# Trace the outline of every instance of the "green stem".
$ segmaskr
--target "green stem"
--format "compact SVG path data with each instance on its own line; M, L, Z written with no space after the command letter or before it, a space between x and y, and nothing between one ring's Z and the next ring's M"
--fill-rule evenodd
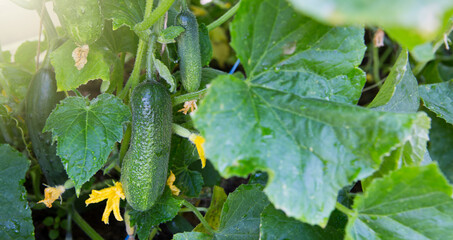
M42 9L42 13L41 12L41 9L37 10L40 15L42 14L42 18L43 24L46 30L47 35L49 44L53 42L51 41L57 40L58 36L58 34L54 25L51 19L46 7L44 6ZM48 45L50 46L48 47L52 47L51 44ZM45 4L44 1L43 4Z
M154 52L157 38L156 34L151 34L148 45L147 63L146 68L147 80L149 81L153 79L153 73L155 72L154 65Z
M181 6L183 11L184 10L189 11L189 8L186 0L180 0Z
M177 135L185 138L189 138L189 136L193 133L191 132L187 129L179 125L173 123L172 126L173 132Z
M139 82L141 68L141 64L143 59L143 56L146 50L146 41L140 39L139 42L135 61L133 70L126 84L126 85L122 91L119 95L120 98L123 99L125 98L130 88L131 89L135 88L135 87Z
M193 100L198 100L204 97L207 91L206 87L205 89L183 95L177 96L172 99L172 105L175 106L182 103Z
M382 84L380 83L379 66L380 66L379 59L379 55L378 48L374 46L372 46L373 60L373 77L374 82L378 84L379 88Z
M103 240L103 239L87 222L80 216L78 212L73 209L72 211L74 223L75 222L91 239L96 240Z
M158 231L157 225L156 228L155 226L148 237L148 240L152 240L157 233Z
M241 0L238 3L229 10L223 15L219 18L207 26L208 31L210 31L218 27L224 23L229 19L236 13L239 8Z
M158 6L149 16L145 16L144 20L140 23L136 24L134 28L134 31L139 32L143 31L149 28L161 17L167 12L174 2L176 0L161 0ZM154 1L152 0L148 0L148 2L150 1Z
M131 128L131 124L128 124L126 131L123 137L123 141L121 142L120 153L120 166L122 166L122 162L127 152L131 138L132 129Z
M182 208L177 212L182 213L187 212L191 212L193 211L189 208ZM199 207L196 209L201 212L207 212L207 208Z
M215 232L202 215L197 209L197 208L190 203L186 200L183 200L183 205L184 205L188 208L192 210L192 211L200 221L207 231L212 235L216 234L215 233Z
M145 19L149 18L152 12L154 0L147 0L146 3L145 11L144 15L144 19Z
M354 216L355 214L355 212L354 211L350 209L338 202L336 202L336 206L335 204L336 209L340 211L348 216Z

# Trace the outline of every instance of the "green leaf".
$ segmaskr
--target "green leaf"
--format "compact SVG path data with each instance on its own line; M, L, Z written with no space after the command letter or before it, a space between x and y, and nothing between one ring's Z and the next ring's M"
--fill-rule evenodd
M407 51L403 50L400 54L393 67L384 84L373 101L367 106L373 109L379 111L406 113L416 113L420 104L420 99L418 91L418 83L410 68L409 57Z
M204 233L196 232L183 232L185 233L180 233L176 234L173 236L173 240L212 240L213 238L209 235Z
M218 186L214 186L210 205L204 217L210 226L215 230L219 229L220 224L220 220L222 209L224 204L227 199L227 195L225 193L224 189ZM209 233L201 223L200 222L193 230L194 232L198 232Z
M354 202L353 209L355 212L355 216L350 216L347 227L347 235L346 239L406 239L410 240L417 239L447 239L451 238L453 223L453 200L451 196L453 192L451 187L445 178L440 172L436 164L431 164L426 166L412 167L405 167L391 173L386 177L373 181L367 191L362 195L357 196Z
M166 187L164 192L160 198L152 208L147 211L143 212L131 210L130 214L131 218L131 224L133 225L137 224L137 232L139 239L148 239L152 226L157 226L162 223L172 220L177 214L181 207L183 201L172 196L171 190Z
M426 111L431 119L431 129L429 133L429 138L430 140L428 149L431 157L433 160L438 162L439 166L443 173L444 173L451 183L453 183L453 125L449 124L443 119L435 116L434 112Z
M329 100L338 102L357 103L365 82L365 74L358 67L362 61L366 47L364 43L364 29L356 27L342 27L334 28L321 24L295 12L285 0L266 0L260 1L246 0L241 2L241 5L231 25L232 46L236 52L245 70L250 82L261 85L266 88L289 92L299 96L304 96ZM275 81L282 78L286 81Z
M434 61L432 61L428 63L425 67L422 72L422 78L426 84L439 83L445 81L452 80L453 78L453 67L447 65L443 63L438 60Z
M129 52L127 53L135 54L137 49L138 42L138 38L136 34L126 26L120 27L115 30L113 30L111 21L106 21L105 24L103 34L99 40L97 41L98 45L104 45L114 53Z
M86 83L90 80L101 79L104 81L110 81L110 66L113 64L115 57L111 52L95 44L91 45L89 51L86 64L80 71L75 67L75 63L72 57L72 52L77 46L72 41L68 41L51 53L51 62L55 69L58 91L67 91L75 89L81 85Z
M18 47L14 56L15 63L19 64L19 65L25 69L26 69L31 72L35 72L36 70L36 58L38 45L38 41L25 41ZM41 52L45 50L47 46L46 41L44 41L40 43L40 50Z
M437 114L438 117L445 119L448 123L453 124L453 80L441 83L433 84L423 85L419 87L420 94L426 107Z
M10 64L0 64L0 88L5 90L7 97L11 98L16 98L16 101L21 102L25 98L27 91L29 83L32 77L31 73L21 67Z
M0 189L0 239L8 240L25 239L34 239L34 228L30 208L26 199L26 191L22 184L25 182L25 175L30 165L30 161L20 153L8 145L2 144L0 147L0 182L1 180Z
M209 36L209 32L205 24L201 23L200 25L199 23L199 37L201 56L201 62L202 66L208 66L212 58L213 52L213 50L211 42Z
M183 27L179 26L170 26L159 33L158 39L157 41L162 44L176 43L175 38L179 36L181 33L185 31L185 30Z
M265 208L261 215L260 239L264 240L285 239L314 240L336 240L334 239L343 240L344 234L344 229L336 228L334 221L338 220L338 216L332 216L330 221L326 228L322 228L318 226L313 226L299 221L293 218L287 217L283 211L275 209L271 204ZM341 214L336 211L336 215ZM345 219L343 225L345 225L346 221Z
M439 34L443 31L444 25L453 14L453 2L446 0L418 1L406 0L387 0L373 1L351 0L289 0L295 8L312 17L326 23L337 25L342 24L346 25L355 24L363 24L382 27L389 35L395 39L405 47L411 49L415 46L434 39Z
M188 168L191 164L199 159L195 146L188 139L180 137L174 135L172 138L171 150L170 159L170 168L175 175L176 179L174 184L181 190L181 193L189 197L198 197L203 185L203 177L199 171L193 171Z
M259 239L260 214L269 203L265 194L261 190L260 185L241 185L232 193L228 197L225 203L224 203L221 215L219 229L215 233L213 237L203 233L180 233L175 235L173 239L200 239L237 240L237 239L246 240Z
M411 51L411 54L416 61L419 62L427 62L433 60L435 57L434 53L436 52L434 51L433 50L433 46L431 42L429 42L427 43L415 46Z
M101 2L102 10L103 14L106 19L111 19L113 22L113 30L117 29L124 25L128 26L131 29L138 23L143 20L143 16L145 9L146 1L140 0L117 0L113 1L107 0L102 0Z
M158 59L154 58L154 63L156 68L159 73L160 76L166 80L166 81L170 86L170 92L175 92L176 88L176 86L175 79L174 79L166 65L163 63Z
M429 127L429 118L424 114L404 114L377 112L351 105L300 97L293 94L268 88L264 86L240 80L230 75L217 77L212 83L197 112L192 115L194 123L206 140L204 144L207 157L225 177L236 175L245 176L258 170L268 171L269 181L265 191L276 208L284 210L287 215L312 224L326 225L329 214L334 208L338 191L344 186L370 175L380 166L383 157L409 140L416 142L426 141Z
M49 116L43 131L51 131L54 140L57 140L57 153L61 158L69 177L74 181L77 190L106 163L108 157L113 148L114 144L122 139L123 131L122 122L130 121L131 115L129 108L123 104L121 100L110 94L103 94L90 101L86 98L78 97L69 97L61 101Z

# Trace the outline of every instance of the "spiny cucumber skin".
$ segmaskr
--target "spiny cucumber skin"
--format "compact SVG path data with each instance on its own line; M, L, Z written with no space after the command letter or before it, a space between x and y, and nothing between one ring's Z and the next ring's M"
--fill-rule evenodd
M137 86L133 91L131 100L132 114L132 134L130 147L124 158L122 167L121 180L123 188L127 201L135 210L142 211L148 210L152 207L163 192L166 182L171 142L172 126L172 107L170 95L165 87L161 83L147 81Z
M65 30L69 35L69 36L77 45L81 46L85 44L90 44L96 41L101 36L104 25L104 21L101 10L99 0L54 0L55 10L57 13L60 21Z
M52 137L50 132L43 133L42 131L48 117L61 98L57 92L55 74L52 70L45 68L41 68L33 77L28 88L27 95L25 102L25 119L31 142L32 142L33 151L46 178L47 184L51 186L62 185L68 178L60 158L56 154L56 144L52 144Z
M189 11L184 10L176 17L176 24L183 27L186 30L177 38L178 50L178 54L180 58L180 69L182 85L187 92L192 92L197 91L200 86L201 78L201 71L202 67L201 62L201 54L200 50L199 39L198 24L195 16Z

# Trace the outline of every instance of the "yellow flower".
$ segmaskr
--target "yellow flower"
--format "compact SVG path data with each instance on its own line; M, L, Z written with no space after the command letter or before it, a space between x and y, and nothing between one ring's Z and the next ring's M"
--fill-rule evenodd
M122 188L122 184L120 182L116 182L114 186L103 189L99 191L93 189L91 195L90 193L90 198L85 201L86 205L93 203L97 203L107 199L107 203L102 217L102 221L106 224L110 223L109 222L109 217L111 212L113 211L115 218L119 221L124 221L120 214L119 207L120 202L120 198L124 200L125 196Z
M61 201L61 196L65 191L65 187L62 185L58 185L60 186L53 187L49 187L45 188L44 192L45 194L45 199L38 202L39 203L43 203L47 206L45 207L51 208L52 206L52 204L55 200L60 199Z
M173 185L175 181L175 175L171 172L173 171L170 171L170 175L167 180L167 184L171 190L173 195L174 195L178 196L180 193L180 189L178 188L174 185Z
M206 162L205 153L202 145L204 144L205 140L203 137L195 134L191 134L189 137L189 140L193 142L196 145L197 151L201 160L202 164L202 168L204 168L206 164Z
M196 102L198 101L196 100L190 100L192 101L187 101L184 103L184 107L182 109L178 110L178 112L182 112L186 115L189 111L189 109L192 113L193 112L198 109Z

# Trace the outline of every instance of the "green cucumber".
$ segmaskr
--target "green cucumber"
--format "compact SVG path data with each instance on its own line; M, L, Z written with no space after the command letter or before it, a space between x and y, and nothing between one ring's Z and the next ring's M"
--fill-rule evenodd
M163 192L166 182L171 142L172 126L172 108L171 99L166 87L159 83L154 81L147 81L137 86L133 91L131 99L132 115L132 137L130 147L124 158L121 171L121 181L127 201L135 210L141 211L145 211L151 208Z
M80 46L93 43L101 36L104 25L104 20L101 11L99 0L54 0L54 4L55 10L63 27L69 36L76 44Z
M49 115L56 106L63 96L57 93L57 89L55 77L55 73L48 68L41 68L33 77L30 83L25 101L25 119L32 144L33 151L44 174L47 180L47 183L52 186L64 184L68 177L67 176L61 160L56 154L56 145L52 143L52 137L50 132L42 133L43 128Z
M195 16L191 12L186 10L182 10L176 17L176 25L181 26L186 30L177 37L178 53L180 60L180 68L182 85L187 92L192 92L197 91L200 85L201 79L201 71L202 67L201 60L201 56L199 38L199 33L198 24Z

